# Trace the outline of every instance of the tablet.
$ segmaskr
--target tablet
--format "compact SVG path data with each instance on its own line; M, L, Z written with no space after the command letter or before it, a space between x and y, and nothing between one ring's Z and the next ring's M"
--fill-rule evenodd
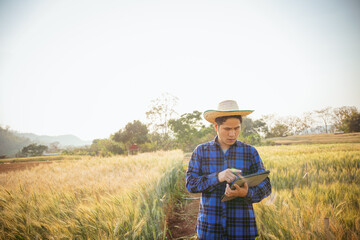
M251 187L256 186L262 182L269 175L270 171L268 170L266 171L260 172L244 176L237 176L237 178L230 184L230 188L234 190L235 188L234 184L236 184L242 187L246 181L249 187ZM237 197L228 197L224 195L223 194L221 202L222 201L228 201L233 199Z

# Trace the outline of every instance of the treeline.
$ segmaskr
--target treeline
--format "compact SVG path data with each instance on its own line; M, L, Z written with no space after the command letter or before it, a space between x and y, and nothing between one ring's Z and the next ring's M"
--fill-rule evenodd
M0 127L0 157L2 152L9 155L9 152L17 156L33 156L44 152L57 153L99 156L107 156L132 153L131 147L135 146L141 152L147 152L161 150L181 149L186 152L191 152L199 144L210 140L214 138L216 134L213 126L203 120L202 113L196 110L192 112L177 116L174 109L177 104L178 99L170 94L164 94L151 102L150 110L146 112L146 116L149 122L148 125L137 120L127 123L125 127L112 134L109 138L103 139L95 139L90 146L74 148L60 149L57 142L51 144L46 148L42 145L37 145L30 142L30 140L15 136L9 129ZM254 145L262 145L273 144L269 138L290 136L291 135L342 132L346 133L353 132L360 132L360 113L356 107L343 106L345 107L335 108L328 107L323 109L305 113L300 117L293 116L283 117L277 117L274 115L268 115L256 120L248 117L244 118L240 135L239 140Z
M95 139L91 146L82 147L64 151L63 154L93 155L108 156L120 154L130 154L130 147L136 145L141 152L148 152L160 150L182 149L185 151L192 151L197 144L213 138L216 134L212 126L206 126L200 123L201 121L201 112L195 111L192 113L184 114L178 119L170 119L168 125L170 131L166 133L150 132L149 126L137 120L130 122L123 128L113 134L107 139Z
M67 150L63 153L70 154L84 154L106 156L120 154L128 154L131 152L130 147L135 145L143 152L160 150L181 149L186 152L190 152L199 144L213 139L216 135L213 125L204 122L202 118L202 113L196 110L191 113L186 113L177 118L173 117L176 115L174 108L177 102L177 98L168 94L163 94L161 97L152 101L151 109L146 114L147 118L150 122L150 124L143 123L138 120L129 123L122 129L114 133L107 139L95 139L91 146ZM264 116L260 119L254 120L248 117L244 119L239 140L254 145L272 144L269 138L303 134L326 133L338 131L347 133L360 131L360 114L356 107L351 107L345 106L338 108L332 108L330 107L308 113L304 113L302 117L277 117L274 115L268 115Z
M305 113L300 117L291 116L282 118L277 118L273 115L263 116L262 120L266 123L265 131L263 133L266 138L277 137L281 137L293 135L327 133L342 132L346 133L355 132L360 132L360 113L356 107L344 106L337 108L327 107L323 109Z

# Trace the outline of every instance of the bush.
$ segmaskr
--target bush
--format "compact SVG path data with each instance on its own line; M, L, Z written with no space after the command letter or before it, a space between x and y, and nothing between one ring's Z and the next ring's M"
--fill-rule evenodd
M41 156L48 148L48 147L44 145L30 144L30 145L23 147L21 151L17 154L16 155L20 157L24 157Z

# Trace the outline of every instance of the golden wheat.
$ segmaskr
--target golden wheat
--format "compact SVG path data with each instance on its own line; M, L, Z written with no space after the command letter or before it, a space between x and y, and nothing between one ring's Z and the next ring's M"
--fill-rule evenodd
M0 174L0 239L6 239L153 239L159 239L164 237L164 209L173 193L181 187L176 184L181 176L183 176L182 165L183 153L178 151L142 154L129 157L94 158L85 158L81 160L55 162L49 165L43 165L27 170L15 172Z
M260 231L260 239L360 239L360 143L353 144L296 145L286 146L258 147L259 152L267 169L271 170L271 179L273 190L272 196L255 206L257 221ZM330 221L327 228L326 221Z

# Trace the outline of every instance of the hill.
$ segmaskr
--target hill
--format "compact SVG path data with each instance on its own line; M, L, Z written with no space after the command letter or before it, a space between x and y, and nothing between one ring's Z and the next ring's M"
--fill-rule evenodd
M64 135L54 136L42 135L38 135L31 133L15 133L17 136L30 139L33 143L34 142L41 144L47 145L54 142L59 142L60 147L72 146L76 146L76 147L80 146L91 145L92 141L85 141L73 135Z
M267 139L273 141L276 145L280 145L301 144L314 144L335 143L359 143L360 141L360 133L351 133L337 134L332 133L328 134L323 134L303 135L299 135L283 137L271 138Z
M31 133L19 133L0 126L0 156L5 155L8 157L13 157L20 150L25 146L30 145L28 144L34 143L46 145L50 145L51 143L58 142L60 148L71 146L76 146L74 147L89 145L93 142L89 141L85 141L73 135L64 135L56 136L38 135Z
M14 155L21 149L32 142L28 139L20 136L13 135L15 134L7 128L2 128L0 125L0 155L9 155L13 156Z

